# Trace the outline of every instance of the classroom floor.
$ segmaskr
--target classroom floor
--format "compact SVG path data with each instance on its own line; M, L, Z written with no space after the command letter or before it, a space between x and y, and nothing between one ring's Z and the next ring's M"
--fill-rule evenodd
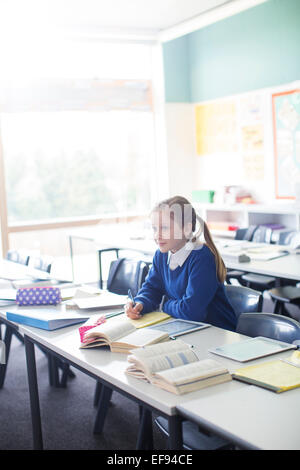
M112 396L112 404L109 409L103 435L92 434L96 412L93 402L95 387L95 380L74 368L71 370L76 374L75 378L69 379L67 388L54 388L49 386L47 361L44 355L39 349L35 347L37 367L39 378L39 391L42 420L42 427L45 450L130 450L135 449L138 426L139 410L137 404L115 392ZM17 338L13 337L11 349L4 387L0 391L0 414L1 418L0 431L0 450L23 450L32 449L32 436L31 421L24 347ZM159 431L154 428L154 443L156 449L166 449L167 444L166 440Z

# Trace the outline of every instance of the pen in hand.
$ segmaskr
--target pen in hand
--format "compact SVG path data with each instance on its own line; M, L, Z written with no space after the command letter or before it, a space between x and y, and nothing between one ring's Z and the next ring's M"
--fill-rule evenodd
M135 303L131 290L132 289L128 289L128 296L130 300L132 303L132 307L136 306L135 305Z
M164 295L163 294L161 302L159 306L159 311L161 312L163 311L163 307L166 300L166 296Z
M132 319L138 319L142 317L141 311L143 307L144 306L140 303L136 303L133 297L131 290L129 288L128 293L128 297L131 303L131 306L125 308L127 315Z

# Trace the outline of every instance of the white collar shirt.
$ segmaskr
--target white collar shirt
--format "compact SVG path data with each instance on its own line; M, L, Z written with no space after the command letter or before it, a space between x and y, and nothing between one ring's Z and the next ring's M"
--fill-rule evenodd
M194 242L188 241L182 248L177 251L178 252L172 253L170 250L168 253L168 262L170 270L174 270L179 266L181 267L184 263L190 254L194 249L198 249L204 245L199 243L198 241Z

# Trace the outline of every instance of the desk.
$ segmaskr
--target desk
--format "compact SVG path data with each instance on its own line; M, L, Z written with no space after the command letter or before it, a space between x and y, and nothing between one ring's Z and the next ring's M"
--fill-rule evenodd
M240 263L236 261L227 261L224 259L225 264L227 268L240 270L242 271L265 275L274 277L280 279L288 279L298 281L300 281L300 255L294 254L288 254L288 255L278 258L266 261L254 261Z
M179 405L178 410L182 416L219 435L243 448L250 449L277 450L300 450L300 388L278 394L255 386L250 386L237 390L232 390L222 396L222 401L215 400L213 396L209 396Z
M38 383L35 362L34 344L41 345L55 355L108 386L127 396L149 410L155 411L168 419L170 432L169 443L169 449L182 449L182 441L181 418L178 414L178 406L197 400L207 400L209 396L217 403L222 403L227 394L250 386L239 381L232 381L180 396L168 392L125 374L125 370L128 364L126 355L122 354L112 353L107 349L79 349L79 341L78 326L69 327L54 331L46 331L31 327L19 325L19 330L24 334L28 375L30 399L32 416L34 449L43 449L42 427L38 391ZM183 336L187 343L196 345L203 357L213 357L228 368L231 373L241 364L209 353L208 349L215 346L232 343L241 340L244 336L215 327L209 328ZM281 357L288 356L290 352L280 354ZM1 313L2 319L6 318L5 314ZM260 359L251 363L256 363L264 359Z
M22 280L28 280L28 282L35 280L48 281L54 280L53 281L65 283L70 282L68 281L54 276L47 272L37 269L31 267L23 264L14 262L4 259L0 260L0 279L3 279L11 281Z
M227 268L233 269L270 276L280 279L282 278L300 281L300 254L289 254L284 256L267 261L263 260L253 260L249 262L239 262L231 259L229 260L223 259ZM107 249L110 247L114 247L114 249L133 250L138 251L152 257L157 247L153 240L144 239L146 240L135 240L120 236L117 238L113 236L111 240L104 235L103 235L102 241L99 232L97 237L94 232L94 237L92 235L70 235L71 255L73 259L73 239L77 238L92 241L95 243L95 249L99 252L103 249ZM240 244L241 241L230 240L230 244ZM276 249L277 245L272 245Z
M47 280L51 278L49 273L31 268L29 266L4 259L0 261L0 278L9 280L11 281L16 280L20 280L29 279L27 280L38 279Z

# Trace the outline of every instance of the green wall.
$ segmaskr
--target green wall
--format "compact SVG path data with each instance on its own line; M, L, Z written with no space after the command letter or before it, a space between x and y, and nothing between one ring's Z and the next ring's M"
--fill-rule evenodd
M188 58L188 35L168 42L163 45L163 56L165 80L165 98L167 102L189 102L191 98L190 95L190 74Z
M268 0L267 2L180 38L163 44L165 79L165 94L167 102L197 102L249 91L262 88L275 86L300 79L300 0Z

